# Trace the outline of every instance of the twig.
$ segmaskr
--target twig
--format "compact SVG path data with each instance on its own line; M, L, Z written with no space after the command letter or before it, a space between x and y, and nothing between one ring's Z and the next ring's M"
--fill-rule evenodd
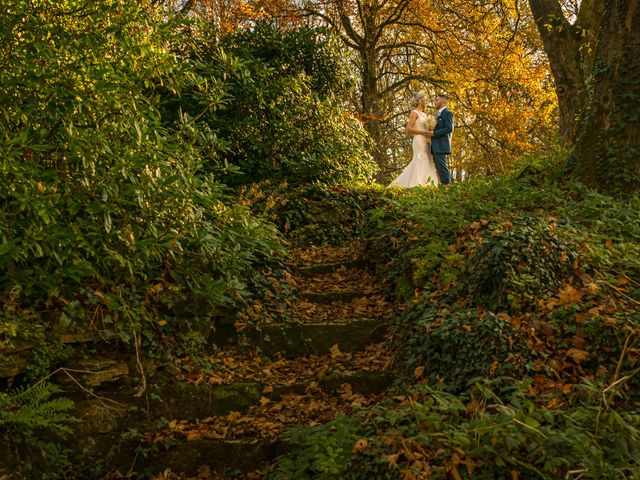
M136 356L136 361L139 372L141 375L141 385L137 392L134 395L134 397L139 397L146 391L147 387L146 377L144 369L140 357L140 351L139 347L140 345L140 341L139 337L135 328L133 330L135 348Z
M548 439L549 438L540 431L539 430L524 423L515 418L512 418L512 421L526 428L531 430L536 433L537 433L543 437L544 439Z
M619 378L623 362L625 357L631 340L634 336L634 332L630 332L626 339L616 366L612 383L602 391L602 399L604 408L608 409L611 402L612 402L615 392L614 388L618 385L623 383L633 376L637 371L629 375ZM602 413L602 408L599 408L596 416L595 425L595 432L597 433L599 429L600 418ZM607 398L607 392L611 390L611 392Z
M125 405L121 403L111 399L97 395L88 389L83 386L76 378L72 376L69 372L72 371L76 373L96 373L94 372L61 368L55 371L61 371L65 373L73 382L85 392L99 400L105 408L113 408L103 402L110 402L124 409ZM53 375L54 371L51 375Z
M640 305L640 301L636 300L623 292L621 288L615 286L603 281L606 287L613 290L618 294L637 305Z
M633 337L635 332L630 332L628 336L626 337L624 345L617 363L616 368L613 379L614 383L616 382L619 377L622 366L622 363L626 354L631 338ZM606 387L609 388L611 387Z

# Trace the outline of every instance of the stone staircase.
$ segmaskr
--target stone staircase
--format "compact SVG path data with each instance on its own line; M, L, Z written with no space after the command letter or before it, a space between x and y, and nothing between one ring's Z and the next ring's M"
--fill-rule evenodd
M175 479L188 478L205 469L209 478L262 478L262 471L291 446L283 438L283 432L296 424L322 424L341 413L378 402L393 379L390 353L385 349L384 341L392 309L386 298L385 280L372 274L366 262L366 251L351 244L343 247L307 247L293 252L290 277L293 292L289 315L271 317L266 321L258 316L249 320L240 332L224 327L211 337L218 349L204 362L182 359L171 365L156 365L151 361L142 361L147 385L143 394L138 397L131 395L140 384L139 363L129 352L114 353L111 348L67 364L74 377L60 373L55 378L76 402L76 415L82 420L68 446L86 458L108 459L108 467L117 474L109 478L140 478ZM15 352L9 352L0 368L7 376L16 375L28 363L29 347L22 346ZM91 338L69 338L69 343L86 344Z
M153 464L154 470L170 469L173 474L165 473L156 478L188 478L203 468L214 478L261 478L261 471L290 447L282 437L283 432L296 424L318 424L331 420L339 413L378 402L394 378L391 368L391 356L383 342L392 308L385 300L385 281L371 274L365 260L365 252L360 250L356 258L348 257L338 248L309 255L311 248L297 253L312 260L296 262L291 267L293 284L298 303L293 305L294 317L288 321L272 320L262 324L258 318L241 332L238 346L232 344L215 353L210 360L215 364L217 359L234 367L224 368L210 377L181 364L182 374L172 388L191 392L182 404L199 405L198 410L188 408L167 418L174 419L163 427L143 435L143 444L157 446L157 452L139 462L136 471ZM353 251L351 244L342 250Z

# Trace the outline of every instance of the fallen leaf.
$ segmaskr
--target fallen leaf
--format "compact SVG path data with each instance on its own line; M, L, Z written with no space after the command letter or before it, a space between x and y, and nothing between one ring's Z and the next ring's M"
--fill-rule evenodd
M572 303L581 300L583 294L571 285L567 284L560 294L560 303Z
M400 456L400 454L392 454L387 456L387 460L390 466L391 465L396 466L399 458Z
M334 359L338 358L342 356L342 354L337 343L330 348L331 358Z
M363 451L369 447L369 443L367 439L360 439L358 440L357 440L352 450L355 453L359 453Z
M581 324L585 322L588 318L589 317L585 314L576 314L575 319L576 322Z
M566 355L577 363L580 363L588 359L590 355L587 351L582 350L574 348L572 348L567 351Z

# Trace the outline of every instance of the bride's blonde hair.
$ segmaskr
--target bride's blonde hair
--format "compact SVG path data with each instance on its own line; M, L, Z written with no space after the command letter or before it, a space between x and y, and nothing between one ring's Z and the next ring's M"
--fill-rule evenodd
M418 92L413 95L413 97L410 103L412 108L416 108L419 105L420 101L427 98L426 94L423 92Z

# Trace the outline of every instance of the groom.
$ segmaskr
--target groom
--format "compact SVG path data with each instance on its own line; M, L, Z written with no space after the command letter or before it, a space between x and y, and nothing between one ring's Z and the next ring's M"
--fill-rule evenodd
M438 174L441 183L446 185L451 183L451 178L447 163L447 158L451 153L451 139L454 128L453 117L453 113L447 108L448 102L448 97L444 94L440 94L436 97L435 104L437 110L436 119L437 123L432 133L427 135L432 138L431 145L431 149Z

